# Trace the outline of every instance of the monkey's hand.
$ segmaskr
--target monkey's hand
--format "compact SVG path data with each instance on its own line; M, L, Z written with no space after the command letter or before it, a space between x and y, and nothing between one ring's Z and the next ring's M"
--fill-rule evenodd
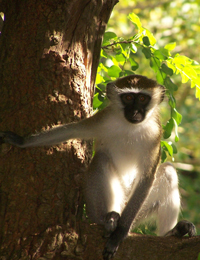
M0 144L6 143L17 146L21 147L19 146L23 145L24 141L24 138L12 132L8 131L4 132L0 132Z
M164 235L167 236L171 236L182 237L187 234L188 234L190 238L191 237L196 235L196 229L194 224L188 221L185 220L179 221L175 227Z
M118 224L118 222L120 218L120 217L119 213L118 213L114 211L107 213L106 217L105 218L105 225L104 223L105 232L104 236L106 239L106 237L108 238L116 228Z
M124 227L118 226L115 230L111 235L107 242L103 252L103 258L104 260L108 260L114 257L115 254L118 249L118 248L120 244L126 236L127 236L128 232Z

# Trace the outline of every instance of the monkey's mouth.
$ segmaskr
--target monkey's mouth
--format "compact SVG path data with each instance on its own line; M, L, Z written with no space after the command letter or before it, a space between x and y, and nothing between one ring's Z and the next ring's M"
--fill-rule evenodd
M132 116L132 120L139 122L141 122L143 119L143 117L141 113L137 111L138 112L135 112Z
M136 124L142 122L144 119L144 113L141 112L143 111L134 110L136 111L128 111L126 112L125 110L125 118L130 122Z

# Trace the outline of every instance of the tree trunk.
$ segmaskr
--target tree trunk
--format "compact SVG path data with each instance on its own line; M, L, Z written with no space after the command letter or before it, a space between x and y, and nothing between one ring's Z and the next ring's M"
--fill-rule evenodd
M116 0L93 1L85 0L51 0L33 1L3 0L0 4L0 10L6 14L0 39L0 94L1 130L13 131L21 135L26 135L52 127L56 125L80 120L90 115L91 111L95 77L98 64L102 37L108 20ZM59 259L59 254L67 259L73 256L77 238L77 224L82 215L83 203L81 187L82 176L91 158L91 150L92 142L70 141L64 144L49 148L41 148L21 149L4 144L1 149L0 166L0 202L0 259Z

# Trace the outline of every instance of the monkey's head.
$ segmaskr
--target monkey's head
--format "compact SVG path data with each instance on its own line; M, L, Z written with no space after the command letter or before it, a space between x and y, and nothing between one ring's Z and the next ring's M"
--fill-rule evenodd
M132 75L120 78L113 82L107 84L107 96L114 106L117 102L118 107L121 107L124 111L124 115L127 120L132 123L136 124L142 122L143 120L151 115L150 111L151 111L159 104L163 101L165 93L165 88L161 85L160 85L155 81L146 77L139 75Z

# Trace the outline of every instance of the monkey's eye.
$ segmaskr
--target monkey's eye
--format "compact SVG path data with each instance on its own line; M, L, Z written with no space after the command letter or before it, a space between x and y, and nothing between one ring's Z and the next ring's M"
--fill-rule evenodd
M147 100L147 96L145 95L139 95L139 97L138 98L141 103L145 103Z
M125 94L121 96L122 100L125 104L128 103L132 103L134 99L134 96L131 94Z
M131 95L126 95L125 97L127 101L129 101L133 100L133 96Z

